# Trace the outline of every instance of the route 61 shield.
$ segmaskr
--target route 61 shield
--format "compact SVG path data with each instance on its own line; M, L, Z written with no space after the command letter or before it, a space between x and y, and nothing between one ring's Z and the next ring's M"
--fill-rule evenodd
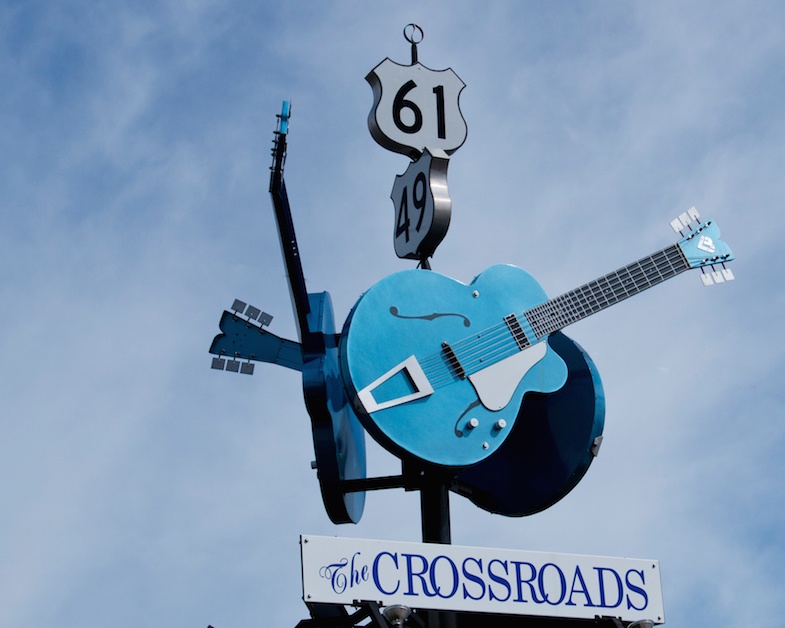
M371 71L366 77L374 92L374 103L368 118L369 129L374 139L384 148L417 159L424 149L441 150L450 155L463 144L467 135L467 126L459 107L459 95L466 84L450 69L434 71L418 63L407 66L398 64L387 58Z
M394 247L398 257L421 260L431 256L446 234L449 224L451 212L451 202L447 186L447 168L449 159L444 151L426 149L416 162L411 163L404 174L396 176L391 195L395 211L395 224Z

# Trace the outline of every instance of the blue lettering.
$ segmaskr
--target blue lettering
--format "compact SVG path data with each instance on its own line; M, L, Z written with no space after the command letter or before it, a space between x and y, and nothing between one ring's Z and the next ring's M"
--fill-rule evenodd
M469 557L464 560L462 566L462 572L464 577L468 580L480 586L480 593L476 596L470 594L467 589L466 584L463 584L463 599L481 600L484 597L486 588L483 579L477 574L470 573L467 568L467 563L472 562L476 564L479 571L479 575L483 573L482 559L477 559Z
M429 597L433 597L437 594L428 590L427 584L424 575L428 570L428 562L424 556L417 554L402 554L406 559L408 583L408 589L403 595L416 596L419 594L414 591L414 578L417 577L421 583L423 594ZM412 564L414 557L420 560L420 570L415 572Z
M592 607L596 606L592 602L585 581L578 565L576 567L570 591L570 597L565 606L573 606L577 605L572 600L572 595L575 593L579 593L584 595L586 599L586 603L582 606L588 607ZM580 581L580 588L576 590L576 581Z
M489 600L498 600L503 602L508 600L511 595L511 588L509 582L505 579L493 572L493 565L498 564L503 566L505 575L508 575L508 565L507 561L501 561L497 559L494 559L488 562L488 574L491 580L492 580L498 584L503 585L507 592L506 597L503 598L499 597L495 594L491 585L488 586Z
M546 563L541 567L538 578L538 584L540 592L545 602L550 605L558 605L563 601L566 594L566 580L564 574L558 566L552 563ZM558 574L560 585L560 595L557 601L552 601L545 589L545 571L547 567L553 567Z
M368 569L367 565L363 565L361 568L355 567L356 558L362 553L357 551L352 557L350 567L350 588L368 579Z
M634 584L630 581L630 575L633 574L640 576L640 584L645 586L645 580L644 573L641 569L640 571L631 569L627 571L625 578L626 585L632 592L640 595L643 599L642 606L635 606L630 599L630 595L626 595L627 601L627 608L642 611L648 606L648 595L644 589Z
M527 584L531 595L532 601L538 604L543 603L544 599L538 599L536 591L533 582L537 576L537 572L536 568L532 563L513 561L516 570L517 588L517 594L516 602L528 602L523 596L523 583ZM525 565L529 568L529 579L524 579L521 572L521 567Z
M400 578L397 582L394 589L389 591L383 588L379 578L379 563L382 556L390 556L397 571L398 567L398 555L386 551L384 551L379 553L373 561L372 570L373 583L380 592L386 595L392 595L396 593L400 586Z
M600 602L598 606L604 608L613 608L617 607L621 604L623 597L623 588L621 579L618 573L614 570L610 568L598 567L594 567L594 570L598 572L598 579L600 595ZM611 604L607 603L605 595L605 579L604 574L609 571L612 574L617 586L617 599L615 603Z
M331 587L335 593L343 593L347 587L348 583L348 579L342 570L348 563L347 559L343 558L340 562L321 567L319 573L322 578L329 579Z
M436 595L445 599L453 597L457 591L459 586L459 578L457 566L455 564L448 556L440 555L433 559L430 569L430 581ZM449 565L452 574L453 584L452 591L448 594L443 594L441 589L436 582L436 565L440 559L446 560Z

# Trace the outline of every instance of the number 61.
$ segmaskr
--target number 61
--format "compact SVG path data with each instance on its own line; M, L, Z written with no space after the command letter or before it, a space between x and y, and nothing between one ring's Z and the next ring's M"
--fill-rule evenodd
M406 98L410 91L418 86L413 80L409 80L397 92L393 102L392 116L395 126L402 132L409 134L415 134L421 130L423 123L423 113L419 106L413 101ZM446 139L444 86L438 85L432 89L436 100L437 134L440 139ZM404 109L410 110L414 117L413 123L407 124L402 118L402 113Z

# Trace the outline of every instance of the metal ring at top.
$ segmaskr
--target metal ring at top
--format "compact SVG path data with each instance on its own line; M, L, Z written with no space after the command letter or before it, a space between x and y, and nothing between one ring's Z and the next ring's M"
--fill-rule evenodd
M410 23L404 27L403 32L405 38L410 44L417 45L423 40L424 36L424 32L422 28L418 25L414 23Z

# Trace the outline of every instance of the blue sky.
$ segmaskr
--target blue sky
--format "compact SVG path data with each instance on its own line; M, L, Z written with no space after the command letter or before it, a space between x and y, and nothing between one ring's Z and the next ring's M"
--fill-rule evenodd
M410 53L400 31L411 21L424 27L419 61L434 69L453 68L467 85L460 100L470 135L450 160L451 227L433 262L433 269L466 282L493 263L513 263L531 272L552 297L674 242L669 220L692 205L716 219L735 254L735 283L705 288L691 272L575 325L567 331L593 357L603 380L608 405L602 453L577 488L549 511L523 519L492 516L455 495L451 500L454 544L660 559L668 626L735 626L785 615L785 509L779 464L785 442L782 256L785 143L785 8L779 2L676 1L438 2L78 2L39 3L4 0L0 5L0 305L0 496L0 624L6 626L293 626L308 613L300 598L299 533L419 541L418 495L396 490L370 494L360 524L334 527L321 504L299 374L263 364L252 378L211 371L208 352L222 310L238 297L275 315L271 331L293 339L295 328L267 189L270 142L282 99L294 103L286 177L309 289L330 291L340 322L362 292L392 272L413 266L393 254L391 187L408 160L376 146L365 125L373 94L363 77L386 56L405 64ZM397 461L369 440L369 473L396 473Z

